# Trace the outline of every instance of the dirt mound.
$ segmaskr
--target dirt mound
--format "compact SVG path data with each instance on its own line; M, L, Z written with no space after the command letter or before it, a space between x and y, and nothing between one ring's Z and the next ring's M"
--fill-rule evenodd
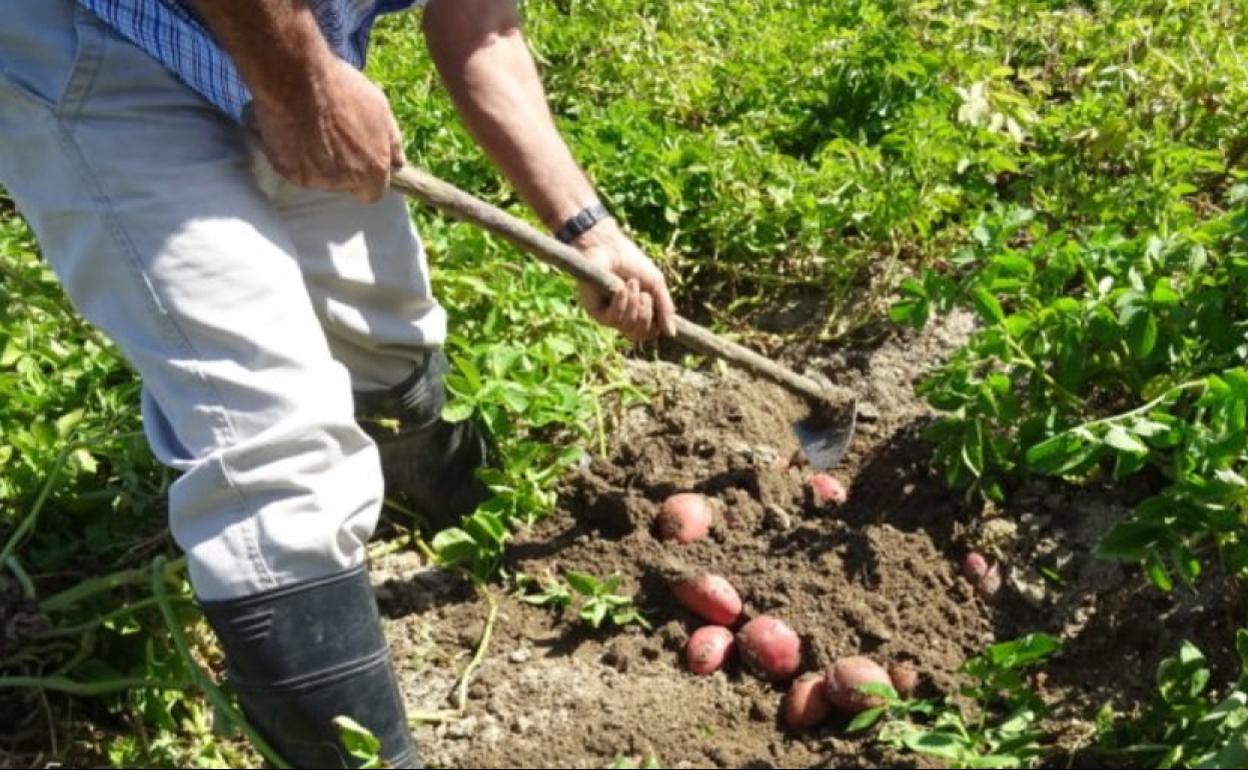
M1150 669L1180 635L1220 633L1199 628L1200 612L1164 615L1171 630L1132 643L1136 615L1151 621L1173 603L1131 588L1139 577L1088 556L1097 538L1126 507L1109 493L1038 485L1019 494L1008 516L967 504L931 468L919 433L930 417L912 385L970 332L970 319L956 316L922 334L887 341L874 350L806 360L806 367L852 387L863 397L861 427L843 466L835 471L850 487L850 502L840 507L818 506L804 483L809 471L790 462L797 447L788 423L804 414L804 405L783 391L732 371L692 372L664 362L631 362L630 377L653 395L649 404L617 409L606 456L592 458L566 485L558 514L519 536L509 552L509 569L541 578L572 569L603 577L617 573L656 626L654 631L587 631L576 620L502 596L495 640L471 688L466 717L420 728L425 759L433 765L499 767L604 766L654 757L666 767L877 766L900 759L846 736L838 722L798 736L777 722L782 690L734 667L699 679L684 671L680 649L698 622L675 602L660 575L673 558L722 573L739 589L748 614L775 613L803 636L805 669L821 669L842 654L869 654L881 662L909 660L923 673L919 694L954 691L960 662L992 642L1039 629L1062 634L1077 653L1053 662L1046 683L1051 700L1064 704L1062 730L1078 734L1115 683L1121 696L1124 665L1139 679L1138 697L1146 695ZM428 569L411 553L390 556L374 570L409 705L415 712L446 709L448 696L481 634L485 604L455 577ZM668 494L693 489L721 500L724 512L710 539L683 547L659 542L652 534L657 506ZM1004 560L1007 588L988 604L956 573L960 559L973 546ZM1058 592L1038 570L1046 565L1069 578Z

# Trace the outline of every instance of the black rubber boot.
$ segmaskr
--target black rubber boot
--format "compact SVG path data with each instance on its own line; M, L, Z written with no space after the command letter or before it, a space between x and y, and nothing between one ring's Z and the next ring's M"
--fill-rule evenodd
M492 464L491 454L482 429L475 420L450 423L440 418L447 397L442 379L450 368L443 351L430 352L407 380L390 390L355 394L356 420L377 444L380 452L386 493L425 518L434 532L459 524L459 520L493 495L476 476L474 471Z
M361 764L342 749L332 719L346 715L373 733L381 743L381 758L394 768L420 767L365 566L234 600L200 603L225 653L229 680L249 721L286 762L297 768L355 768Z

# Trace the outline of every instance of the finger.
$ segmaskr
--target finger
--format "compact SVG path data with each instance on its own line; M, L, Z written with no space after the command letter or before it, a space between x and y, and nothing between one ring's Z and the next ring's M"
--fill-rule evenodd
M639 302L639 319L637 330L639 342L654 338L660 332L655 324L653 310L653 300L650 294L641 291L638 298Z
M391 114L391 137L390 146L391 164L393 168L402 168L406 163L403 137L396 120Z
M656 326L658 331L669 336L676 336L676 310L663 274L656 267L655 271L657 278L651 289L651 295L654 300L654 315Z
M638 280L631 279L630 286L629 328L628 336L635 341L642 341L650 336L651 314L651 297L642 291Z
M601 321L605 324L618 329L622 328L625 322L629 297L627 285L621 285L614 293L609 303L602 312Z

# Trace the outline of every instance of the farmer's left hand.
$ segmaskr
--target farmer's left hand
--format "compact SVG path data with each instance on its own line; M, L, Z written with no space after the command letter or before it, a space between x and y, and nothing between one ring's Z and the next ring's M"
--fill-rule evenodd
M605 296L596 288L584 283L579 284L580 298L590 316L599 322L616 329L633 341L644 341L663 335L674 336L676 314L664 276L656 266L619 227L613 219L605 219L571 243L585 256L620 277L626 283L613 296Z

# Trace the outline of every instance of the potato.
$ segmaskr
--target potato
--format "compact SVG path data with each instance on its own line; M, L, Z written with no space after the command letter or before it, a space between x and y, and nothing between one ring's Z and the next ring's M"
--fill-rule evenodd
M963 562L962 569L964 577L974 585L977 591L985 598L992 598L999 590L1002 583L1002 577L999 563L990 564L985 557L978 553L972 552L967 554Z
M999 563L994 563L983 575L976 584L976 588L982 597L987 599L993 597L1000 590L1002 583L1002 577Z
M815 473L808 477L807 481L812 490L816 502L821 505L831 504L838 505L845 503L848 497L848 493L842 482L826 473Z
M900 661L889 664L888 675L894 689L901 697L910 697L916 691L919 681L919 672L915 665L908 661Z
M976 552L970 552L965 557L962 564L962 572L964 577L973 583L977 582L988 571L989 567L988 563L984 556Z
M709 625L697 629L691 636L686 647L686 659L689 670L696 675L708 675L721 668L731 656L735 642L732 632L726 627L715 625Z
M781 711L785 723L792 728L798 730L811 728L826 720L830 712L830 705L827 700L825 689L825 679L823 675L813 672L807 672L796 679L783 699Z
M737 634L738 646L742 659L751 670L761 677L775 681L787 680L797 673L801 660L801 642L795 631L782 621L772 616L762 615L747 622Z
M866 694L857 689L861 685L878 684L893 686L888 674L879 664L864 656L849 656L837 660L827 671L825 679L825 694L831 706L845 712L855 713L881 705L880 698Z
M674 596L681 605L708 622L716 625L731 626L738 620L743 608L740 596L728 580L719 575L708 573L681 573L671 584Z
M667 498L662 505L657 518L658 537L664 540L674 540L681 544L687 544L706 537L710 530L713 522L713 509L706 497L696 493L678 493Z

